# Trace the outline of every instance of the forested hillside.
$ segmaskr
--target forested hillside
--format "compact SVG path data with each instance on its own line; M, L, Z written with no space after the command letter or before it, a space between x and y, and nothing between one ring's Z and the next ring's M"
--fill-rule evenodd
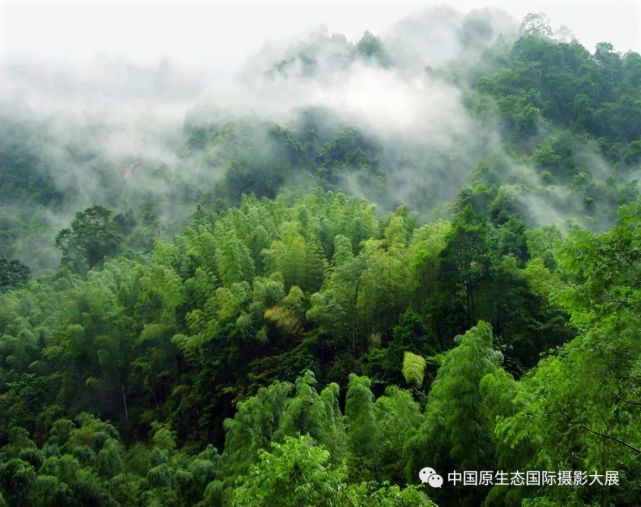
M450 19L457 47L450 58L438 62L412 44L416 32L434 30L443 18L408 19L388 38L367 33L357 42L322 32L250 62L262 98L273 88L296 97L319 92L320 101L296 98L251 109L195 106L172 134L151 135L153 125L135 123L141 142L122 143L117 125L104 118L74 118L1 104L0 136L0 506L528 506L637 506L641 495L641 203L637 179L641 166L641 55L600 43L594 52L554 34L543 16L528 16L518 29L487 10ZM454 484L450 473L492 471L493 482ZM423 484L418 471L430 466L445 479L441 488ZM519 484L514 473L549 472L555 480ZM355 85L380 105L379 110L349 88Z

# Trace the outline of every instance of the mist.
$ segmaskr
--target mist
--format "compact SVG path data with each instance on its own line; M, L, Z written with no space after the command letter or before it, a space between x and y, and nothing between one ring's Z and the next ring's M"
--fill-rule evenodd
M268 196L293 187L318 185L350 193L375 203L383 213L403 203L425 220L443 212L443 205L454 201L481 161L495 161L503 169L498 183L514 185L515 197L532 225L543 225L578 217L571 193L564 185L544 187L539 172L507 151L499 120L491 107L480 116L469 108L474 79L484 71L493 53L512 44L518 38L520 22L501 10L483 9L462 13L448 7L437 7L400 20L381 32L350 38L321 26L287 40L269 41L250 55L234 74L166 59L150 66L103 54L83 63L59 63L27 58L5 58L0 75L0 116L3 126L0 154L6 160L17 151L28 160L29 177L53 188L51 199L44 204L6 195L0 210L9 236L0 250L0 255L16 258L36 271L57 266L58 257L52 242L56 233L70 222L75 213L97 203L118 211L153 206L159 223L159 235L169 237L182 231L199 203L214 208L239 202L239 188ZM580 147L586 172L603 176L611 169L590 145ZM346 158L334 167L326 167L322 153L348 145L358 152L360 158ZM288 153L276 127L290 133L313 157ZM541 124L542 136L554 134L554 128ZM16 232L21 222L29 222L28 231ZM305 145L307 132L318 147Z

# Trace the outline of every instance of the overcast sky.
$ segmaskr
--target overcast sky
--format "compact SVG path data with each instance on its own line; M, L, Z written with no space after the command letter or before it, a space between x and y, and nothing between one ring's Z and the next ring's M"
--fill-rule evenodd
M208 1L182 0L86 0L73 2L54 0L0 0L0 57L14 60L27 57L31 59L80 63L100 54L126 58L139 64L152 64L165 57L184 65L231 69L238 66L248 54L258 51L267 40L280 40L303 33L324 24L330 32L341 32L354 39L367 29L376 33L384 32L394 22L410 14L432 6L445 4L463 12L484 7L500 7L519 20L529 12L545 12L550 16L553 27L567 26L583 44L592 49L595 43L606 40L612 42L618 51L641 50L641 2L637 0L582 1L514 0L452 0L445 2L406 0L262 0Z

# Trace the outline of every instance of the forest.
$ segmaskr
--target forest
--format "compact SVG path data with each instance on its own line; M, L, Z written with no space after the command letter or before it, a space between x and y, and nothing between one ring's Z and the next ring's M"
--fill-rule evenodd
M544 15L530 15L520 24L504 26L487 10L452 18L455 56L439 62L410 48L408 40L365 33L359 41L320 32L250 65L265 90L275 87L297 96L312 87L328 89L327 107L300 100L283 116L266 107L251 110L199 107L186 111L175 135L155 138L165 147L151 150L149 141L114 154L107 141L119 127L103 118L81 120L0 104L0 506L265 506L422 506L505 507L638 506L641 496L641 201L641 55L600 43L593 52L553 31ZM385 107L365 114L328 99L348 82L364 87L372 75L398 97L395 116ZM432 13L424 19L407 20L398 32L428 31L444 20ZM443 477L443 487L433 487L418 474L428 466Z

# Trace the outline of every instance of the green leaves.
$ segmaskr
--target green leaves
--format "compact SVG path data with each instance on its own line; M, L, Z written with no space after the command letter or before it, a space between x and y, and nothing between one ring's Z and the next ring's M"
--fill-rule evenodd
M105 258L116 255L121 244L122 238L111 218L111 211L99 205L97 205L77 213L69 229L64 229L56 236L56 246L62 251L62 264L69 267L75 271L84 271L100 264Z
M627 480L640 474L632 450L640 448L638 388L641 382L638 328L639 208L622 208L619 225L607 233L574 230L565 241L555 228L530 231L517 218L512 194L479 182L461 197L455 219L416 227L416 217L403 208L379 220L372 207L339 194L311 193L272 200L244 199L240 207L205 217L171 243L158 242L148 259L109 259L82 277L63 272L0 295L0 438L10 442L0 449L0 469L22 476L48 502L126 503L131 498L148 505L240 504L250 498L267 506L309 501L324 505L430 505L420 489L399 487L428 465L440 470L523 469L567 466L602 468L603 462L623 471ZM434 492L435 499L479 506L486 489ZM0 489L7 503L33 501L5 475ZM502 503L507 497L525 500L516 493L491 491L491 501ZM466 330L479 316L491 320L496 336L484 321ZM222 456L206 446L212 442L225 446ZM508 370L522 376L518 381L500 367L504 356ZM566 311L580 334L573 338ZM532 370L542 351L548 355ZM343 412L340 388L346 388ZM412 391L393 386L406 382Z
M424 358L405 350L403 358L403 375L407 383L412 384L417 388L421 387L423 383L426 362Z
M575 285L562 293L562 298L577 323L587 323L597 319L613 317L627 311L638 314L641 310L641 231L639 216L641 209L638 204L621 208L618 223L611 231L599 234L580 229L574 230L569 239L563 246L559 256L564 270L573 277Z
M269 451L260 450L258 463L252 466L247 474L239 478L239 485L233 493L232 505L242 506L250 504L262 507L296 507L301 505L318 506L344 506L344 482L347 477L345 465L333 468L330 464L330 455L328 451L314 444L314 440L308 436L301 436L297 438L285 437L283 444L273 443Z
M374 397L370 389L371 381L366 377L360 377L354 374L350 374L345 407L345 423L348 433L350 449L353 455L361 458L365 469L372 468L375 463L379 437L374 406Z
M490 470L495 468L493 433L493 422L482 409L481 381L486 375L499 371L502 355L493 348L491 327L486 323L480 322L457 340L458 345L446 353L430 391L423 421L415 436L409 441L407 449L407 481L413 480L423 466L431 466L437 470ZM463 498L483 498L482 489L467 491L448 492L448 495L459 495Z
M476 88L494 98L506 127L508 140L519 148L527 148L527 143L538 131L549 128L546 121L554 121L557 127L572 129L577 135L584 132L600 139L602 154L616 163L621 161L620 149L639 138L641 123L637 122L639 106L638 65L639 55L631 51L622 58L609 43L598 44L593 56L577 42L559 42L550 37L549 26L538 17L523 20L525 29L508 54L496 59L494 70L478 79ZM557 138L544 142L535 153L536 162L549 166L563 178L575 170L574 161L563 153Z
M6 291L6 290L24 285L30 279L30 270L28 267L16 260L10 260L4 257L0 257L0 292Z

